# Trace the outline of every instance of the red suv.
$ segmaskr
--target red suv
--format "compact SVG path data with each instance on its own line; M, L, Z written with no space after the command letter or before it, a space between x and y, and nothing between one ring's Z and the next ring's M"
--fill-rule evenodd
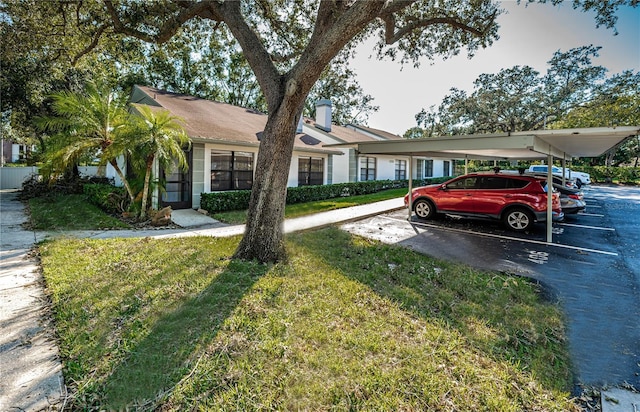
M422 219L430 219L437 213L469 217L497 219L502 220L507 228L518 231L526 231L537 221L546 221L547 190L546 180L532 176L495 173L486 174L480 173L472 173L455 178L442 184L426 186L417 188L412 191L412 207L417 216ZM553 220L561 220L564 216L560 204L559 193L552 193L552 210ZM404 198L405 206L408 206L408 194Z

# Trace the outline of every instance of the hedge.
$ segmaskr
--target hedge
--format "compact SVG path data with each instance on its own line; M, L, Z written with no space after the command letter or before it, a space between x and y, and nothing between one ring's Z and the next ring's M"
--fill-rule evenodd
M287 188L287 193L286 204L302 203L323 200L332 198L354 196L374 193L389 189L397 188L408 187L408 180L380 180L374 181L343 183L336 184L292 187ZM201 208L211 213L221 212L235 210L243 210L248 208L250 197L250 190L240 190L236 191L230 191L207 193L201 193ZM422 180L413 182L415 187L422 185L440 183L450 179L450 177L441 177Z
M632 184L637 184L640 179L640 168L624 167L589 166L581 166L574 169L580 171L591 174L590 175L592 183L605 183L614 182Z

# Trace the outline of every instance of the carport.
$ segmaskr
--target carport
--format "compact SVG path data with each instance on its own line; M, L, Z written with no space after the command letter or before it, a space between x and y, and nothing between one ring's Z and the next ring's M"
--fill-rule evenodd
M377 141L356 143L327 145L327 147L348 147L356 150L357 155L392 155L409 157L409 193L413 190L413 156L457 159L465 159L465 173L468 159L485 160L524 160L545 159L550 166L556 158L562 160L563 171L566 166L566 160L582 157L597 157L622 144L627 140L638 135L640 131L640 126L623 126L621 127L609 127L542 130L483 135L446 136L433 138ZM547 242L552 243L552 223L551 196L548 196L547 213ZM548 168L548 187L552 187L552 169ZM409 203L409 218L413 206Z

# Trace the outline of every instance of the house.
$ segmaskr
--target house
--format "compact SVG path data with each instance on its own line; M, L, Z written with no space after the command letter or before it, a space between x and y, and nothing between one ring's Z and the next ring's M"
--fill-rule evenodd
M14 163L25 162L29 157L31 152L35 151L35 146L33 146L15 143L13 141L6 139L0 139L0 165L3 166L8 163Z
M191 96L173 93L145 86L134 86L130 98L130 106L147 105L164 109L184 121L184 128L192 141L192 148L186 153L189 165L188 172L175 172L166 176L156 166L155 175L163 178L166 183L166 191L155 195L154 204L162 206L171 205L174 209L199 207L201 193L230 190L251 189L254 169L261 137L267 121L267 115L253 110ZM380 140L402 139L402 137L379 130L354 125L340 126L331 123L331 101L321 100L316 104L316 119L302 118L298 126L289 172L288 186L315 185L368 180L408 179L408 157L379 156L371 157L358 156L354 149L342 148L332 148L328 145L339 143L353 143ZM450 161L421 158L414 158L414 176L419 178L448 175L452 173Z

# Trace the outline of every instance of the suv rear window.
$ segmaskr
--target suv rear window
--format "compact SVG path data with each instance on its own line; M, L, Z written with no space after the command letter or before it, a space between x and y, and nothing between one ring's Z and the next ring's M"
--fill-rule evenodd
M479 179L479 183L478 188L483 189L491 189L495 190L504 189L516 189L525 187L529 183L527 180L519 179L515 179L497 176L484 176Z

